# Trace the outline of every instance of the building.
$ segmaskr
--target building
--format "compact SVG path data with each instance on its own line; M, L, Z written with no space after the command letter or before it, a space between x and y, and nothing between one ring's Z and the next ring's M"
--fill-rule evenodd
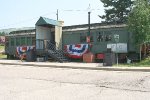
M37 57L42 57L46 58L46 59L50 57L57 60L61 62L69 60L63 55L68 55L70 59L70 57L74 59L82 59L83 54L86 53L89 47L88 43L87 43L86 39L88 32L88 24L80 25L67 26L63 26L63 22L50 19L42 17L40 17L40 18L35 25L35 29L16 31L10 33L13 33L7 36L8 41L6 47L6 51L11 50L5 54L9 55L15 55L15 51L18 46L29 46L34 45L36 49L36 53ZM124 24L113 24L93 23L95 24L91 24L91 31L90 35L91 40L90 44L92 46L90 50L96 57L95 59L103 60L104 58L104 54L109 48L113 52L118 54L120 62L125 60L127 56L132 59L139 59L139 48L134 45L133 34L127 31L126 25ZM34 38L30 44L26 42L28 42L29 35L25 35L31 33L36 34L31 38ZM24 45L18 45L19 41L18 37L23 33L27 33L25 34L21 36L20 41L24 41ZM10 51L14 51L11 54ZM27 38L22 38L25 37Z

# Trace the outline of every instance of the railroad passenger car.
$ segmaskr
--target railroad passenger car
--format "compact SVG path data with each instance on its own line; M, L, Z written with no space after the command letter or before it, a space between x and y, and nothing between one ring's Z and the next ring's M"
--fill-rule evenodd
M61 29L60 26L54 26L60 24L56 21L41 17L36 24L36 29L23 30L15 31L11 32L10 34L6 36L6 40L5 51L8 56L8 57L12 57L16 56L16 48L19 46L36 46L37 54L37 55L41 55L41 47L43 48L48 47L44 45L47 44L51 44L46 42L51 41L52 41L55 46L59 43L59 45L63 51L64 50L68 55L72 55L74 51L78 56L77 58L74 56L68 56L76 59L81 57L81 60L83 55L84 54L77 54L82 52L87 48L87 43L86 39L88 32L88 24L81 25L65 26ZM90 25L91 33L90 32L91 39L90 37L91 43L90 41L91 46L90 51L91 52L95 55L95 59L99 60L103 60L105 55L103 54L109 49L111 49L111 51L119 55L119 61L122 62L128 57L131 59L135 60L139 60L139 47L134 45L133 34L127 30L126 25L124 24L109 24L99 23L95 23ZM55 52L51 50L47 48L43 50L48 49L46 52ZM144 49L149 50L147 49L149 48L145 48L143 49L142 50L142 54L143 53ZM81 50L80 47L84 47ZM44 55L46 54L45 51L44 51ZM58 52L57 50L54 54ZM57 48L53 48L53 50L55 49ZM71 52L68 50L72 50ZM62 32L59 31L62 30ZM51 36L49 37L46 36Z
M7 58L16 58L17 56L17 47L22 47L31 46L35 46L35 29L28 29L24 30L19 30L10 32L9 35L4 36L6 37L5 49L5 53L7 56Z
M104 53L108 50L106 49L111 48L112 51L119 54L119 60L121 61L125 61L126 57L128 56L133 59L133 57L137 57L135 58L138 59L138 51L134 45L133 40L133 34L127 31L126 26L125 24L118 24L116 25L112 24L108 24L94 23L96 24L91 24L91 34L90 32L91 39L91 43L92 47L91 48L91 52L95 54L96 55L96 59L103 60L104 58ZM88 33L88 25L86 24L84 25L79 25L64 27L63 30L63 46L73 44L82 44L86 43L86 37Z

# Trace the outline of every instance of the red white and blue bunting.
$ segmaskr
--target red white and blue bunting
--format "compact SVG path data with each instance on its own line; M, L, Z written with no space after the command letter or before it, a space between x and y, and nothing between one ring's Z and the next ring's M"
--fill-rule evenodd
M89 45L87 44L78 44L74 45L67 45L65 46L65 50L68 54L67 53L68 57L73 58L82 58L83 54L87 53L88 51Z
M21 55L24 54L29 51L34 49L34 46L20 46L16 48L17 54L17 55Z

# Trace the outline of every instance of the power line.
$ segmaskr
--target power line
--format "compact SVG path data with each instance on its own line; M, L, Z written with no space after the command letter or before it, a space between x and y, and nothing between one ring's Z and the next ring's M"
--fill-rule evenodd
M31 21L37 18L38 17L30 19L29 19L21 21L7 25L5 25L1 27L0 28L3 28L8 27L14 25L16 25L28 22L29 21Z
M16 25L29 22L30 21L32 21L39 18L39 16L37 17L35 17L28 19L16 22L17 23L8 24L10 25L5 25L1 27L0 26L0 30L2 28L9 27L13 25ZM51 14L55 14L55 12L49 12L51 13L46 13L40 16L45 16Z
M79 9L68 9L66 10L61 10L59 11L70 12L74 12L72 11L77 12L82 12L80 11L88 12L88 9L83 10ZM97 11L102 9L89 9L92 11Z
M58 21L59 18L59 12L88 12L88 9L83 9L85 10L81 9L69 9L63 10L59 10L59 11L58 13L58 8L56 13L54 10L54 12L46 13L40 16L44 16L52 14L56 14L57 18ZM30 21L32 21L38 18L39 18L39 16L37 17L33 17L33 18L21 21L18 21L18 22L7 25L5 25L1 27L0 26L0 30L2 28L9 27L13 25L16 25L29 22ZM91 9L89 10L94 11L100 10L102 9Z

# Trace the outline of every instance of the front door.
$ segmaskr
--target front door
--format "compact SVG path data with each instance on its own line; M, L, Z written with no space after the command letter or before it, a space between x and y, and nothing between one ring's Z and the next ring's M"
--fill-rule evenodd
M51 41L50 39L51 44L50 42L52 48L50 49L56 49L56 45L55 38L55 32L51 32Z
M55 32L52 32L51 35L51 41L54 45L55 43Z
M52 42L55 46L55 32L52 32L51 35L51 44Z

